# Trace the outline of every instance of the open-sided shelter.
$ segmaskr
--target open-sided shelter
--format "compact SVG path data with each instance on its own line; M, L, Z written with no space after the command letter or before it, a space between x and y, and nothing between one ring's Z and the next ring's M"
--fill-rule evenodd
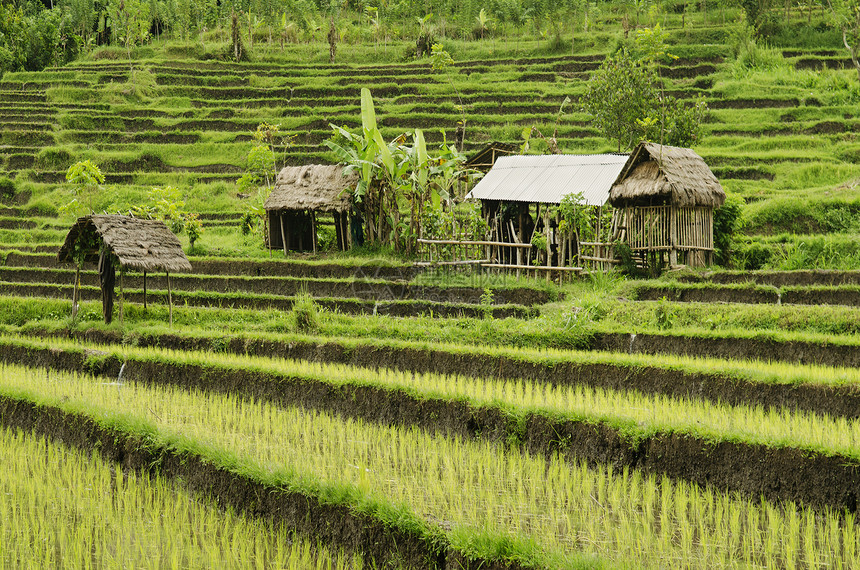
M355 187L359 179L358 173L343 176L343 167L339 165L306 165L283 168L278 175L274 188L265 203L268 223L268 244L271 249L283 249L285 256L289 250L317 252L317 227L319 214L331 214L335 230L337 247L343 251L351 247L350 222L350 211L352 204L352 195L350 189Z
M497 141L492 141L476 151L468 159L465 163L466 167L486 173L492 168L498 158L516 154L518 149L517 145L509 143L505 143Z
M726 195L718 180L702 158L690 149L643 142L634 149L610 191L609 202L616 209L613 220L613 240L626 243L641 265L661 267L667 260L670 266L681 264L699 266L711 263L713 254L713 211L724 203Z
M172 296L169 277L170 272L191 271L191 265L184 252L178 239L161 220L140 219L121 215L90 215L79 218L70 230L58 253L58 261L76 264L77 269L73 299L73 315L77 310L79 287L79 272L83 264L88 262L97 263L101 286L104 317L107 324L112 321L114 290L116 281L115 268L120 267L121 275L127 270L142 271L144 276L144 304L146 304L146 273L154 271L163 271L167 274L168 292L170 307L170 319L172 324ZM122 319L122 305L120 314Z
M599 212L607 202L612 184L617 178L627 160L627 155L600 154L596 155L519 155L498 157L490 170L465 197L481 200L483 213L490 229L490 240L504 243L529 244L537 231L549 234L547 265L564 266L572 263L581 254L580 243L562 243L557 230L558 220L547 217L548 207L560 204L565 195L581 193L585 204L598 210L597 220L601 219ZM522 256L518 256L517 265L522 265ZM547 223L551 232L544 231Z

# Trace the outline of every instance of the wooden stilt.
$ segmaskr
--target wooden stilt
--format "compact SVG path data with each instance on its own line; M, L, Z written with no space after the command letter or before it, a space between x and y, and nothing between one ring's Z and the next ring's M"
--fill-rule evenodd
M79 295L80 273L80 267L76 267L76 271L74 287L73 294L72 315L72 320L76 319L77 314L79 309Z
M311 234L312 248L313 254L317 254L317 245L316 222L316 215L315 211L311 210L310 212L311 224Z
M143 273L143 300L144 308L146 311L147 307L147 273L145 270Z
M121 328L124 324L124 267L121 267L120 276L120 310L119 314L120 318L120 322Z
M288 250L289 244L286 237L285 224L285 214L282 212L279 217L280 221L280 226L284 256L286 257L288 254Z
M172 328L173 322L172 299L172 293L170 281L169 272L166 272L167 286L168 290L169 312L169 323Z

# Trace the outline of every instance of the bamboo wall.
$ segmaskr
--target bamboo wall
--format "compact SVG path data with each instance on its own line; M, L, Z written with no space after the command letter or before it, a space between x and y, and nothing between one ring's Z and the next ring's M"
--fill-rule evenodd
M706 207L697 207L681 208L668 205L635 207L624 208L616 220L618 226L615 233L623 242L627 243L634 254L651 255L662 252L670 252L670 258L664 260L670 264L684 264L694 266L703 266L711 263L713 252L713 209Z

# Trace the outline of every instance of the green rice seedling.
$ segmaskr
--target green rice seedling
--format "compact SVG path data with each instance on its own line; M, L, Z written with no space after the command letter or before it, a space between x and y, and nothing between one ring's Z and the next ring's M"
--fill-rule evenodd
M185 491L181 485L159 476L152 477L124 471L117 465L104 462L97 456L18 431L0 428L0 468L4 474L0 484L0 565L5 568L46 568L50 567L85 568L299 568L359 569L363 567L361 556L350 556L292 535L286 529L267 522L242 518L229 509L223 510L210 499Z
M755 503L734 495L704 490L696 486L636 472L614 472L611 468L591 469L582 464L569 465L557 456L546 458L512 450L504 451L492 443L435 437L418 430L378 426L303 409L283 409L229 395L199 393L137 385L105 386L101 380L72 375L36 372L9 366L2 369L2 393L7 397L29 397L43 403L89 414L99 422L151 430L151 436L178 449L194 450L260 477L312 488L346 484L371 500L388 501L447 529L452 544L467 550L488 533L521 544L537 543L550 567L566 567L581 551L634 567L657 567L669 561L681 568L765 566L798 554L786 551L786 544L797 544L811 556L840 560L846 568L859 564L854 516L809 512L801 509L804 517L814 517L818 525L836 525L840 532L814 533L814 545L807 545L808 530L789 542L784 536L793 529L790 512L801 508L792 504Z

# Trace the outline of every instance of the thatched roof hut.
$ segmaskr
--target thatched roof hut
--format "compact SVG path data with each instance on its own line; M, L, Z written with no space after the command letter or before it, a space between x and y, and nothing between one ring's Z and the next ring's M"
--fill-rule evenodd
M642 205L670 204L679 207L701 207L718 208L725 202L726 194L713 173L702 158L691 149L675 147L656 143L642 142L633 151L611 188L608 201L615 207Z
M118 259L121 266L132 270L145 271L163 270L169 272L191 271L191 265L182 248L178 239L161 220L148 220L119 215L92 215L79 218L69 232L63 245L58 252L58 261L63 262L73 262L76 243L84 243L89 244L85 253L87 261L97 261L99 254L99 238ZM84 240L78 241L81 236L85 236Z
M351 193L347 190L356 185L359 178L357 172L347 176L343 176L343 167L339 165L304 165L306 166L286 167L280 171L271 194L265 203L265 210L306 210L343 212L349 209L351 202Z
M285 256L289 250L304 251L308 250L317 251L317 213L331 213L336 233L336 244L341 249L348 250L350 239L349 216L352 200L350 189L357 185L359 178L358 172L344 177L342 165L306 165L295 167L286 167L281 170L269 198L265 202L268 224L268 244L271 249L283 248Z
M78 255L82 255L82 261L97 263L101 286L104 318L107 324L112 320L115 279L115 263L121 268L120 289L122 294L122 273L127 269L142 271L144 275L143 300L146 308L146 271L161 270L167 272L168 297L170 308L170 322L173 323L169 272L191 271L191 265L184 252L178 239L162 221L141 219L119 215L90 215L79 218L72 227L58 253L58 261L63 262L75 262ZM79 266L73 294L72 317L78 313ZM123 316L121 295L120 300L120 320Z

